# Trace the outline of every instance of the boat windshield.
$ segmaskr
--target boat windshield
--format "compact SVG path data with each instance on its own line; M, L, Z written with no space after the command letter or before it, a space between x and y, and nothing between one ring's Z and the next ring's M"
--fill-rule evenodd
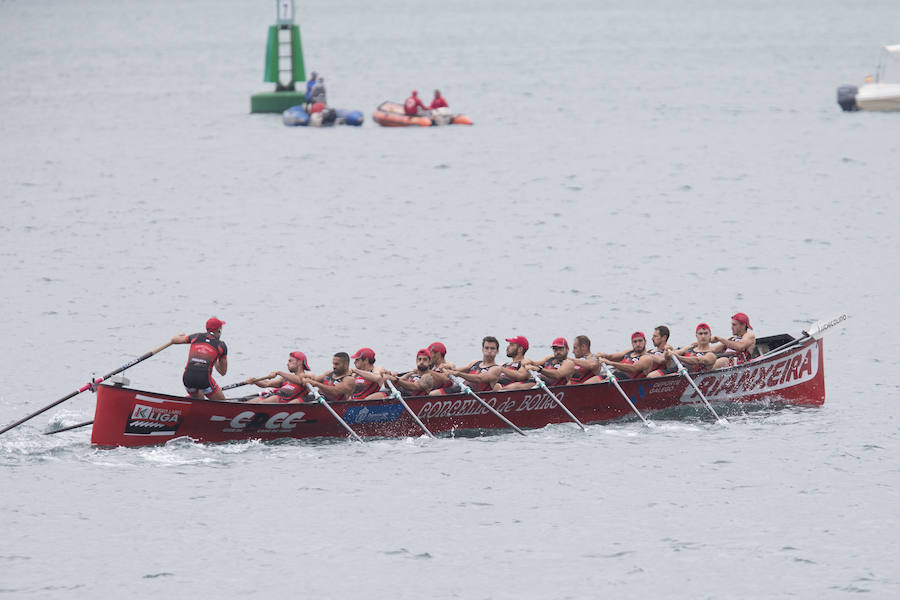
M887 45L883 47L883 51L880 56L876 74L876 82L888 82L895 81L900 82L900 44L894 45Z

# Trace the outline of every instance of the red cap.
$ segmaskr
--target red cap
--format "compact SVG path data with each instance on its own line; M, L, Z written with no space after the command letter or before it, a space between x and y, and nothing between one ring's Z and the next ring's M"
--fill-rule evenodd
M523 347L524 351L527 351L529 348L529 343L527 339L523 336L516 336L511 338L507 338L506 341L508 342L517 344Z
M706 323L702 322L697 325L695 332L700 330L701 329L707 329L705 330L711 331L711 327Z
M437 352L444 356L446 355L447 351L446 347L443 343L439 342L435 342L431 344L427 348L429 352Z
M363 358L373 361L375 360L375 352L371 348L365 347L359 349L356 353L351 356L352 359Z
M563 337L559 337L554 339L551 345L551 347L562 347L569 348L567 340Z
M221 328L226 323L223 321L215 317L212 317L206 321L206 330L209 332L217 330Z
M307 359L306 355L301 351L295 351L290 353L290 356L300 361L302 365L305 370L310 370Z
M636 338L641 338L646 340L646 336L645 335L642 331L635 331L631 336L631 340L633 340Z
M749 317L745 313L739 312L734 315L731 318L736 321L745 325L748 329L752 329L752 326L750 324Z
M425 356L429 358L430 358L430 352L426 349L419 349L416 356Z

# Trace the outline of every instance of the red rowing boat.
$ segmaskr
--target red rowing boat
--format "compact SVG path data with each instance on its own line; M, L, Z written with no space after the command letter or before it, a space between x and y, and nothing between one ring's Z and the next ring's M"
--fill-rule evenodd
M348 431L321 403L287 404L248 404L232 401L198 400L102 384L98 388L91 443L104 447L157 445L182 436L201 442L221 442L253 439L270 440L285 438L347 437ZM782 349L776 348L794 338L786 335L758 339L759 350L777 349L743 365L695 375L694 382L712 404L731 404L757 402L796 405L822 405L825 398L822 340L807 336ZM406 397L406 404L432 433L501 429L509 426L469 395ZM424 432L396 399L358 401L330 402L330 407L361 437L419 436ZM537 389L480 393L481 398L519 428L535 428L571 420L546 391ZM586 424L604 422L634 414L627 401L610 382L554 387L549 388L573 415ZM624 392L642 414L685 406L702 405L702 399L684 377L676 374L654 379L634 379L619 382Z

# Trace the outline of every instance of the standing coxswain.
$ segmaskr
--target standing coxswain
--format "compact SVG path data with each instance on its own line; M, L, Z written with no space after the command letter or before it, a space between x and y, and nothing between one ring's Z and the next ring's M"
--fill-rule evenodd
M221 389L212 377L213 368L222 375L226 374L228 365L227 360L227 345L220 339L222 327L226 323L215 317L211 317L206 323L206 332L187 335L183 333L173 336L171 343L176 344L190 344L189 355L183 375L183 382L186 391L191 398L199 399L208 398L212 400L225 400L225 396Z

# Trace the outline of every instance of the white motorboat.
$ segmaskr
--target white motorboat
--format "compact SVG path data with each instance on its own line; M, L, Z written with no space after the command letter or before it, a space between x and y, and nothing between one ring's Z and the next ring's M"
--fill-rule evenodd
M866 77L866 81L862 86L845 85L838 88L837 93L837 102L844 111L866 110L871 111L900 111L900 83L892 83L886 80L889 70L893 70L895 77L900 69L900 44L884 46L875 75Z

